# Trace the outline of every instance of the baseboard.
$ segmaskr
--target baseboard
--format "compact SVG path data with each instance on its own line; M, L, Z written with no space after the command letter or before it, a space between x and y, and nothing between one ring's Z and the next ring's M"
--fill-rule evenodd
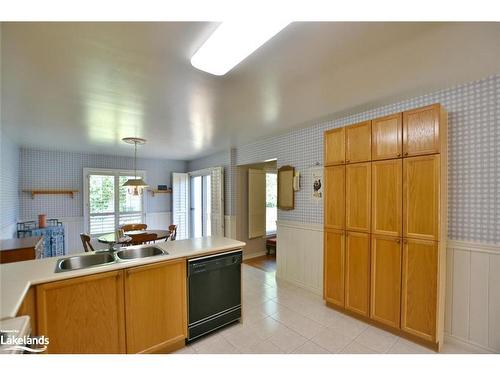
M490 348L488 348L476 343L471 342L452 335L445 332L444 337L444 342L453 343L457 343L461 345L469 346L477 351L482 351L493 354L497 354L499 353L494 351Z

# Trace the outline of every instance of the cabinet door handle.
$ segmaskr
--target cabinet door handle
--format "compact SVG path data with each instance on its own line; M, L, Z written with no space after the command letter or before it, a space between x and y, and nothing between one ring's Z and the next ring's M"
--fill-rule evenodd
M402 154L398 152L396 155L398 157L402 156L400 155Z
M399 244L400 244L401 240L400 239L396 239L396 243Z
M344 164L344 160L339 161L342 163L340 164Z
M403 242L405 243L403 244L407 244L408 242L409 241L405 239Z
M404 156L408 156L410 154L408 152L404 152Z
M346 163L349 163L350 161L351 160L346 160Z

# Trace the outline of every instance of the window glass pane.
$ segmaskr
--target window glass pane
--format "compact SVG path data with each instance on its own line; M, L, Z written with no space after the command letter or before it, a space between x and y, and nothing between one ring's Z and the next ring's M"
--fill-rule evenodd
M272 233L276 232L277 208L277 174L273 173L266 173L266 233Z
M137 212L142 210L142 196L135 196L128 193L128 188L122 185L129 179L133 179L135 176L119 176L119 212Z
M90 213L110 213L114 212L114 176L98 175L89 175L89 205Z

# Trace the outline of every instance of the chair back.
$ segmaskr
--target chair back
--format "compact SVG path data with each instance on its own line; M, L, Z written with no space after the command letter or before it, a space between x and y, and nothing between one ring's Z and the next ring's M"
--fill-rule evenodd
M121 226L121 229L125 232L139 230L143 230L147 229L147 224L142 224L125 224Z
M88 235L84 233L81 233L80 236L83 246L85 252L95 251L92 245L91 244L91 237Z
M157 234L155 233L144 233L146 234L141 234L130 236L132 238L130 242L131 245L135 245L146 244L153 242L157 239Z
M177 229L177 225L171 224L173 225L169 225L168 231L169 229L170 235L165 239L168 240L174 241L176 238Z

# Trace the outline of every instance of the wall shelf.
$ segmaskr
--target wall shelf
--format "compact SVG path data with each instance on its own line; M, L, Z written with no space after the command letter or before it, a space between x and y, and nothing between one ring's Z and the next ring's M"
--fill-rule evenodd
M168 194L172 193L172 189L162 190L154 189L150 189L149 192L151 192L151 193L154 198L155 194Z
M79 192L78 190L64 189L55 190L39 189L24 189L23 192L31 194L32 198L33 199L34 199L36 195L70 195L72 199L73 197L74 199L74 194Z

